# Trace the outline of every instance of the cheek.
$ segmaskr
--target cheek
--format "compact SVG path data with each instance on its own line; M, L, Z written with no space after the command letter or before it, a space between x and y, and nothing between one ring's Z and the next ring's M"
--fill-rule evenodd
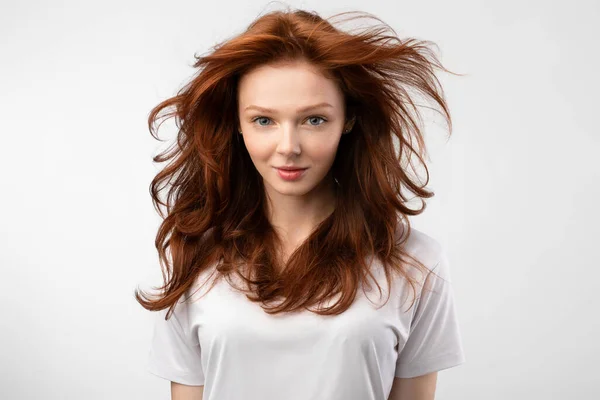
M311 161L316 164L330 164L334 160L339 143L339 137L324 138L322 137L316 137L312 138L307 138L301 145L303 150L300 158L304 158ZM262 162L268 162L275 154L277 150L277 140L268 140L264 137L258 137L254 135L245 135L244 142L250 156L255 163Z
M262 140L257 140L257 138L251 136L244 138L244 142L250 156L254 161L265 161L269 158L271 153L270 144Z
M332 161L335 157L339 141L334 141L325 143L321 142L313 146L311 146L310 157L316 162L324 163Z

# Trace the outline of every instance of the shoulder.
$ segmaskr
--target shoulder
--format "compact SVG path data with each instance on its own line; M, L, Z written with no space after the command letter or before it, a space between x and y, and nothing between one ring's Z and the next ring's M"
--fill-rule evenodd
M430 269L435 268L444 257L445 250L442 244L436 239L423 231L411 226L409 231L406 224L399 224L397 231L397 240L402 240L402 246L405 252L418 260Z

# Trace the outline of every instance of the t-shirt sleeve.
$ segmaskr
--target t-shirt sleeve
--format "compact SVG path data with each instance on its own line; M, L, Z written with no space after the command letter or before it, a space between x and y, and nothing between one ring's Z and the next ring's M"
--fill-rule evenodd
M395 377L410 378L442 370L459 365L466 361L464 354L455 305L448 261L446 253L442 251L441 258L432 271L436 273L428 273L418 300L412 307L416 307L412 320L407 341L399 353L396 364Z
M173 382L194 386L203 386L205 380L201 362L201 350L198 338L189 328L188 303L184 303L180 298L168 321L165 319L168 309L156 312L154 327L147 364L147 371L157 376Z

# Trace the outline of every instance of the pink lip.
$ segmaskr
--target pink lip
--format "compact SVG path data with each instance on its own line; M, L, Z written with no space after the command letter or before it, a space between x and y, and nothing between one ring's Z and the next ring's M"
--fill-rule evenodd
M294 169L292 170L288 169L276 168L277 171L279 176L283 179L287 181L293 181L298 179L302 177L307 168L301 169Z

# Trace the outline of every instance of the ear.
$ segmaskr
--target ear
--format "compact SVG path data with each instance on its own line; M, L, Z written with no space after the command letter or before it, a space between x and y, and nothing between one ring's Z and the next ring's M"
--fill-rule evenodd
M345 126L344 124L344 133L347 133L351 131L354 125L356 118L355 116L352 116L352 118L346 122Z

